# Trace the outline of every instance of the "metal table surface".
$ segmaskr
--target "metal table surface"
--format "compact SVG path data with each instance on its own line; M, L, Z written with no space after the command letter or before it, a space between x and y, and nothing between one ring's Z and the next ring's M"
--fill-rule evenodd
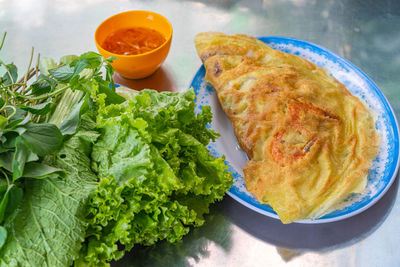
M348 0L335 1L299 0L276 0L234 1L230 0L180 1L77 0L35 0L0 0L0 32L7 30L8 36L0 57L13 61L19 66L26 67L32 45L43 56L57 58L67 54L79 54L89 50L96 50L93 37L95 29L102 20L121 11L137 9L149 10L161 13L171 21L174 31L171 51L163 66L151 77L137 81L129 81L116 76L116 81L136 89L147 87L162 90L186 90L195 73L201 65L194 48L193 38L196 33L213 30L228 33L244 33L256 36L273 35L293 37L319 44L348 59L373 79L389 100L398 118L400 114L400 1ZM259 214L243 206L228 196L212 207L204 227L194 229L180 242L173 244L161 242L152 247L136 247L114 266L330 266L400 266L400 205L398 176L391 188L379 202L359 215L339 222L315 225L292 224L284 225L277 220Z

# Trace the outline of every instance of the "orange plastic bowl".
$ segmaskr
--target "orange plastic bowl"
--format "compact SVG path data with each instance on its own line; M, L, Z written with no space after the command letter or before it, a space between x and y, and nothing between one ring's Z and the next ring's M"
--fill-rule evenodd
M100 24L96 30L95 35L95 43L100 54L105 58L112 56L118 58L112 64L116 72L129 79L138 79L147 77L156 71L168 55L172 38L172 26L166 18L159 14L154 12L148 11L135 10L117 14L107 19ZM136 55L121 55L113 53L103 49L102 45L108 35L117 30L132 27L146 27L160 32L167 40L159 47L148 52Z

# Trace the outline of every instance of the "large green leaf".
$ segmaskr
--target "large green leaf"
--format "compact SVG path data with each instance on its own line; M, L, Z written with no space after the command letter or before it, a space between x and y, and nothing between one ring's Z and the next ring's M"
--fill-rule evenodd
M64 65L62 66L57 68L51 69L48 70L51 75L56 79L61 82L68 83L70 80L73 76L75 71L74 68L69 65Z
M46 267L71 266L79 251L84 240L87 225L85 217L87 212L86 204L92 192L97 186L97 176L91 171L87 148L91 144L82 138L74 136L66 141L56 156L47 159L48 163L57 168L67 170L68 178L36 179L25 179L25 190L24 197L20 206L12 220L6 220L4 226L8 233L7 241L0 251L0 266L35 266Z
M189 226L198 226L204 223L203 214L208 212L209 204L222 198L232 183L232 176L226 170L223 158L215 159L209 153L204 143L208 143L211 138L216 136L214 132L206 128L210 110L205 110L203 115L196 116L194 110L194 91L179 93L157 93L156 91L144 90L120 105L101 105L97 122L102 134L93 147L92 158L92 166L101 179L98 187L89 204L90 222L87 234L87 240L81 250L76 266L103 266L112 260L117 260L123 256L125 250L130 250L136 243L151 245L160 240L165 239L170 242L175 242L189 232ZM122 244L124 249L119 249L117 243ZM196 136L201 136L201 142L197 140Z
M62 143L62 135L59 129L54 124L44 123L37 124L33 123L29 123L25 125L26 131L20 136L25 142L30 149L39 156L43 156L51 153L58 149Z
M31 84L32 94L35 95L39 95L43 94L48 93L52 90L56 88L57 84L57 82L53 79L49 77L42 74L41 73L38 77L38 80Z
M24 177L40 179L45 178L65 177L66 172L62 169L53 167L46 164L41 163L37 162L28 162L25 166L24 171L22 176Z

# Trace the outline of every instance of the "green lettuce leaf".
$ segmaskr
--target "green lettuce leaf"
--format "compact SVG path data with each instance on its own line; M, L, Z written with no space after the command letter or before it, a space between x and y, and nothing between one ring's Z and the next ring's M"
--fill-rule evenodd
M89 224L86 240L81 250L76 266L108 266L108 262L119 259L136 244L151 245L163 239L174 242L189 232L190 226L201 226L204 222L203 215L208 212L209 204L223 197L232 184L232 176L226 170L223 158L216 159L210 155L205 145L217 137L216 133L206 127L212 116L209 108L203 109L202 113L196 115L194 109L195 94L192 89L183 93L158 92L151 90L143 90L128 101L117 105L106 105L100 101L97 123L102 133L92 151L92 169L96 171L100 179L99 186L89 204Z
M71 266L79 251L84 240L87 225L86 220L86 203L97 186L97 177L91 170L90 166L89 149L91 145L89 141L78 136L74 136L64 143L56 155L46 158L46 164L65 170L68 176L63 178L26 179L25 184L25 193L20 206L5 224L8 234L6 242L0 252L0 266ZM84 115L82 131L89 131L90 117ZM96 136L95 132L92 136Z

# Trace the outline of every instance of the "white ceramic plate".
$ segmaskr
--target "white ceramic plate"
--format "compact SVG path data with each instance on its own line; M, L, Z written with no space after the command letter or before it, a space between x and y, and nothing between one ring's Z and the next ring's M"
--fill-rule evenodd
M290 38L266 36L258 38L275 49L300 56L327 70L330 74L346 86L348 90L356 96L375 112L376 118L376 127L381 136L380 153L374 161L368 177L368 183L364 193L356 194L344 201L340 208L318 219L301 221L298 223L323 223L341 220L355 215L370 207L383 196L395 179L399 166L399 128L393 110L385 97L372 80L367 77L364 73L345 59L324 48L305 41ZM216 142L209 145L209 149L212 155L218 157L225 155L227 164L234 177L234 184L228 194L242 204L260 213L275 218L279 218L269 205L260 204L251 193L247 191L244 182L242 169L247 160L246 154L241 150L233 133L232 126L219 104L215 90L204 80L205 70L203 65L195 75L191 84L197 96L197 109L200 110L201 106L210 105L214 115L211 127L222 135Z

